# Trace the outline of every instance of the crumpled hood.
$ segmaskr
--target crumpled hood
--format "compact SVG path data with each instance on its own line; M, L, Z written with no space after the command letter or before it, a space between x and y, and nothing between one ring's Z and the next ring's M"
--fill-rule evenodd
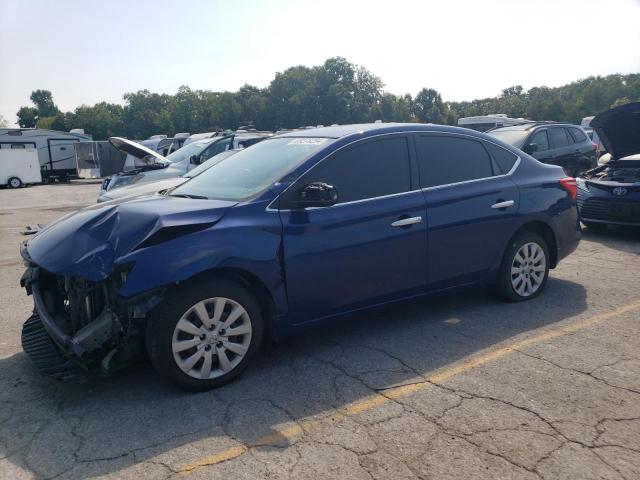
M162 228L201 225L205 228L221 219L224 215L236 202L156 196L158 197L144 197L123 202L113 201L91 206L67 216L47 226L35 235L27 244L26 253L31 261L48 271L60 275L76 275L92 281L100 281L107 277L113 270L117 261Z
M640 153L640 102L636 102L617 107L601 113L595 116L591 122L591 125L594 129L608 152L612 155L613 159L618 159Z

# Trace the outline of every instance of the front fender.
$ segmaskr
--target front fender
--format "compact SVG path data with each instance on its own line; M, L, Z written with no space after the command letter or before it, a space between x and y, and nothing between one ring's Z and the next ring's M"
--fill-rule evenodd
M231 268L244 271L258 278L268 289L274 301L277 315L286 315L287 305L281 257L282 227L279 215L265 212L266 203L239 205L231 209L225 217L212 227L151 246L140 248L119 259L119 263L132 263L133 267L119 293L122 297L128 298L157 287L170 285L185 281L201 273L218 268Z

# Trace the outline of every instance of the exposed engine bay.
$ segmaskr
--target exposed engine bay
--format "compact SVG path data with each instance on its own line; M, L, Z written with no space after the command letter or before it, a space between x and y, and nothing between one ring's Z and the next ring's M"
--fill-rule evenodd
M609 182L616 182L628 184L640 183L640 161L615 161L584 173L581 177L591 180L597 180Z

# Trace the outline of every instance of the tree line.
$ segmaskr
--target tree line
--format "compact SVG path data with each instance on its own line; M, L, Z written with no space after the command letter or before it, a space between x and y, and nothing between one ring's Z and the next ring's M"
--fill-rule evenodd
M30 96L33 106L22 106L17 113L19 126L66 130L82 128L97 140L115 136L143 139L155 134L193 133L229 129L250 125L260 130L274 130L307 126L383 121L435 123L455 125L460 117L504 113L511 117L579 123L582 118L621 104L640 100L640 74L593 76L559 87L535 87L526 91L519 85L505 88L498 97L459 102L444 101L436 89L424 88L415 95L398 95L385 91L383 81L365 68L339 57L327 60L320 66L294 66L278 73L266 88L245 85L236 91L191 90L188 86L181 86L175 95L154 93L144 90L124 94L124 104L101 102L94 105L81 105L72 112L61 112L54 103L52 93L47 90L35 90Z

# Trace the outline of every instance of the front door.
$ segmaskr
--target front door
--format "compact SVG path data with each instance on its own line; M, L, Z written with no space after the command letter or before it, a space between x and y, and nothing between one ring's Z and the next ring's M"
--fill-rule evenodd
M284 258L290 316L295 324L307 322L390 300L422 293L426 285L426 228L424 198L417 186L417 178L412 178L408 136L402 135L391 135L380 139L361 141L340 150L322 161L301 177L283 194L280 204L280 213L283 225ZM329 207L294 210L288 209L290 200L299 189L312 182L324 182L332 185L338 190L338 204Z

